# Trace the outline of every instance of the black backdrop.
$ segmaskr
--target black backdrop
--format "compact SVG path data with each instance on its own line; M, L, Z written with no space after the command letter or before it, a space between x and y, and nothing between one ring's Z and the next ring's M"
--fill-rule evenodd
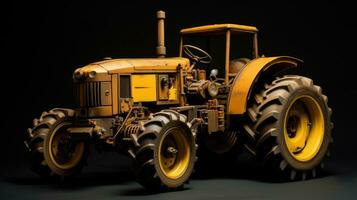
M227 1L207 1L164 3L145 3L133 1L129 3L75 3L38 3L33 1L25 3L13 3L8 9L2 31L4 33L2 49L1 79L2 121L0 142L2 166L15 167L23 164L23 141L27 128L31 126L32 119L39 116L42 111L55 107L67 107L73 105L72 90L72 73L76 68L110 55L114 58L127 57L155 57L156 25L155 12L160 9L166 10L166 44L168 56L178 56L178 33L181 28L216 23L234 23L258 26L260 53L267 56L280 55L289 55L303 59L305 63L300 72L314 79L316 83L322 86L324 93L328 95L330 105L334 112L333 119L335 123L334 135L335 141L332 154L335 161L339 161L337 165L343 167L352 163L355 159L357 140L355 125L356 102L355 97L357 89L354 70L356 68L355 55L356 37L353 33L356 25L352 6L344 3L335 4L327 3L311 4L307 3L295 4L281 3L271 4L249 3L238 3Z

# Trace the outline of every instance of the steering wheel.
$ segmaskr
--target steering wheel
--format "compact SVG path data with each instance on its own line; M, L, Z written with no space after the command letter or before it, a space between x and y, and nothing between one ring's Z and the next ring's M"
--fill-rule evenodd
M202 63L207 64L211 62L212 61L212 57L205 51L195 46L191 45L183 45L183 51L187 56L193 60L193 61ZM195 53L192 53L193 52Z

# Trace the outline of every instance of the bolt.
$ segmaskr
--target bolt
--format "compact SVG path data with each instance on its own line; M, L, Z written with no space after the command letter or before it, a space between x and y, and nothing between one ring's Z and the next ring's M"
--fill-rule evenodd
M167 150L168 153L173 154L177 154L178 152L178 150L173 147L168 147Z

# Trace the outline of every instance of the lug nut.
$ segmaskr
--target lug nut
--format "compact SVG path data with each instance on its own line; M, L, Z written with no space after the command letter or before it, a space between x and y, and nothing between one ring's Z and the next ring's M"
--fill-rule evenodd
M173 147L168 147L167 150L167 152L173 154L177 154L178 152L178 150Z

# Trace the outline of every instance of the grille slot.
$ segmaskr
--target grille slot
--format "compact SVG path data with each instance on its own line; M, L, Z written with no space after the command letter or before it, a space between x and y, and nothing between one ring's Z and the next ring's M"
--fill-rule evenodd
M86 82L84 83L79 83L75 84L74 91L77 105L81 107L93 107L102 106L101 97L101 83L99 82Z

